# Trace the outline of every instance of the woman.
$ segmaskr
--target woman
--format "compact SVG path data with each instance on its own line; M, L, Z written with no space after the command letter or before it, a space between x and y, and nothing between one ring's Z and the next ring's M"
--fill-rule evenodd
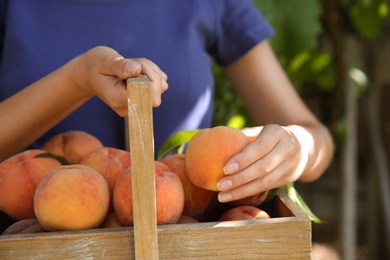
M221 66L261 129L260 135L240 153L233 157L225 167L226 176L219 183L219 201L224 202L250 196L297 180L312 181L320 177L328 166L333 156L333 144L329 132L307 108L299 97L277 61L267 40L273 33L272 28L249 0L193 0L189 1L173 0L168 1L148 0L102 0L96 1L84 0L76 1L58 0L54 1L2 0L0 6L4 13L0 17L2 52L0 67L0 97L3 101L74 57L97 45L109 46L125 57L145 57L156 64L169 75L169 90L162 95L163 104L154 110L155 149L169 136L181 130L211 127L214 84L211 66L215 59ZM95 96L84 103L71 103L78 108L69 115L60 114L54 127L48 127L43 135L33 143L31 147L40 147L44 141L55 134L69 130L83 130L97 136L106 146L124 147L123 120Z

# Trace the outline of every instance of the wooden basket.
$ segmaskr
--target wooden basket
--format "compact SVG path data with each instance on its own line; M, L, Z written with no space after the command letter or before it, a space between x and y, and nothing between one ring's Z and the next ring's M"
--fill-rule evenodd
M156 225L154 186L153 145L153 136L149 84L146 78L142 77L135 80L128 80L129 100L129 127L130 143L132 167L136 167L137 171L132 170L133 177L134 227L114 228L105 228L76 231L46 232L47 233L0 235L0 259L129 259L227 259L310 259L311 249L311 221L303 211L280 190L269 204L266 210L273 218L268 219L182 224Z
M270 204L270 212L273 218L269 219L233 221L223 222L211 222L187 224L161 225L157 227L159 259L273 259L310 259L311 247L311 221L301 209L280 190ZM0 259L127 259L135 259L134 235L133 228L112 228L77 231L50 232L37 234L11 235L0 236Z

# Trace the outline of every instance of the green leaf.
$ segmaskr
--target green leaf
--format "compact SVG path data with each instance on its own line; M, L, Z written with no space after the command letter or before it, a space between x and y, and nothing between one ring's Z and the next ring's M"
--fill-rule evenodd
M198 132L201 130L197 129L195 130L186 130L178 132L172 135L166 139L160 148L157 155L157 160L159 160L163 158L167 155L172 152L175 153L183 153L184 148L186 143L188 143L193 136Z
M268 194L266 200L265 198L265 202L268 202L274 198L276 194L279 189L280 188L274 188L276 189L271 189Z
M353 24L356 29L364 38L368 39L372 39L376 37L379 32L382 25L388 15L389 10L388 4L383 0L374 0L370 1L356 1L349 11L349 14Z
M325 223L325 222L321 220L313 213L309 207L305 202L294 186L294 183L290 183L282 187L283 191L284 190L291 200L295 202L307 215L314 223L320 224Z
M35 158L52 158L56 160L62 164L60 165L70 165L69 161L65 158L65 157L53 154L49 152L45 152L47 153L42 153L35 156Z
M294 57L294 58L289 65L286 70L290 78L294 84L298 88L306 84L310 84L311 87L314 86L321 92L330 93L334 89L336 78L334 69L333 64L332 56L328 53L317 51L305 51ZM298 91L302 91L299 88Z

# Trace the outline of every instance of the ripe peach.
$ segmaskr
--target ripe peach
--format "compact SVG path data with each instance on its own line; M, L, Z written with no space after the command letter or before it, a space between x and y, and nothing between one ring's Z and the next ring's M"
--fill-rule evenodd
M106 218L100 227L103 228L110 228L123 227L123 226L119 221L115 212L111 212L107 214Z
M123 172L130 167L130 152L123 150L115 148L109 147L102 147L91 152L85 157L81 160L80 164L88 166L94 169L102 175L106 180L108 184L111 198L112 198L114 187L118 177Z
M252 206L237 206L225 212L219 219L219 221L224 221L243 220L262 219L266 219L270 218L270 217L267 212L264 211L256 207Z
M207 190L197 186L192 183L189 179L187 175L185 161L185 154L176 154L164 158L159 161L163 163L169 167L180 179L182 183L184 189L185 199L184 205L183 214L192 217L198 215L204 211L210 203L214 191Z
M226 126L218 126L213 128L203 129L194 135L189 142L186 151L186 168L189 179L196 185L205 189L214 191L218 191L217 184L220 179L225 176L223 170L224 167L228 160L241 151L246 146L249 144L248 138L238 129Z
M23 219L16 222L9 226L3 233L3 235L20 234L27 234L36 233L47 232L42 227L36 218L30 218L26 219Z
M269 191L265 191L264 193L260 194L258 194L244 198L237 200L228 202L229 204L237 206L245 205L254 206L258 206L262 204L266 199L269 193Z
M42 149L53 154L58 155L64 157L68 160L70 164L78 164L88 153L104 146L97 138L90 134L82 131L73 130L58 134L52 137L45 142Z
M35 158L36 155L45 153L45 151L38 149L34 149L21 152L7 159L0 164L0 210L15 220L18 220L35 217L33 205L33 200L35 189L42 178L50 172L61 165L57 160L50 158Z
M64 165L59 167L44 177L37 186L34 198L34 207L37 219L45 230L51 231L62 230L79 230L99 227L106 217L110 198L108 185L105 179L96 170L84 165L76 164L74 165Z
M184 190L179 177L170 170L168 166L158 161L155 161L156 203L156 212L157 224L172 224L177 223L183 211L184 203ZM121 224L125 226L133 226L132 187L132 182L131 167L119 176L114 189L113 201L114 209Z

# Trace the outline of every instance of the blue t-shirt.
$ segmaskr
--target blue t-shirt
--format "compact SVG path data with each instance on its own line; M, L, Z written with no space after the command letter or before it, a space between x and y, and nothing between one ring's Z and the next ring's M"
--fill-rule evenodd
M211 68L214 58L222 67L235 61L258 43L270 36L273 32L269 24L249 0L107 0L0 0L0 100L3 100L63 65L69 60L95 46L104 45L113 48L126 57L144 57L150 59L168 74L169 89L162 96L162 106L153 110L155 145L157 151L165 139L177 131L210 127L212 123L214 84ZM116 114L98 98L93 97L34 143L32 147L40 147L44 141L55 134L71 130L82 130L92 134L101 140L104 145L120 148L124 148L124 120Z

